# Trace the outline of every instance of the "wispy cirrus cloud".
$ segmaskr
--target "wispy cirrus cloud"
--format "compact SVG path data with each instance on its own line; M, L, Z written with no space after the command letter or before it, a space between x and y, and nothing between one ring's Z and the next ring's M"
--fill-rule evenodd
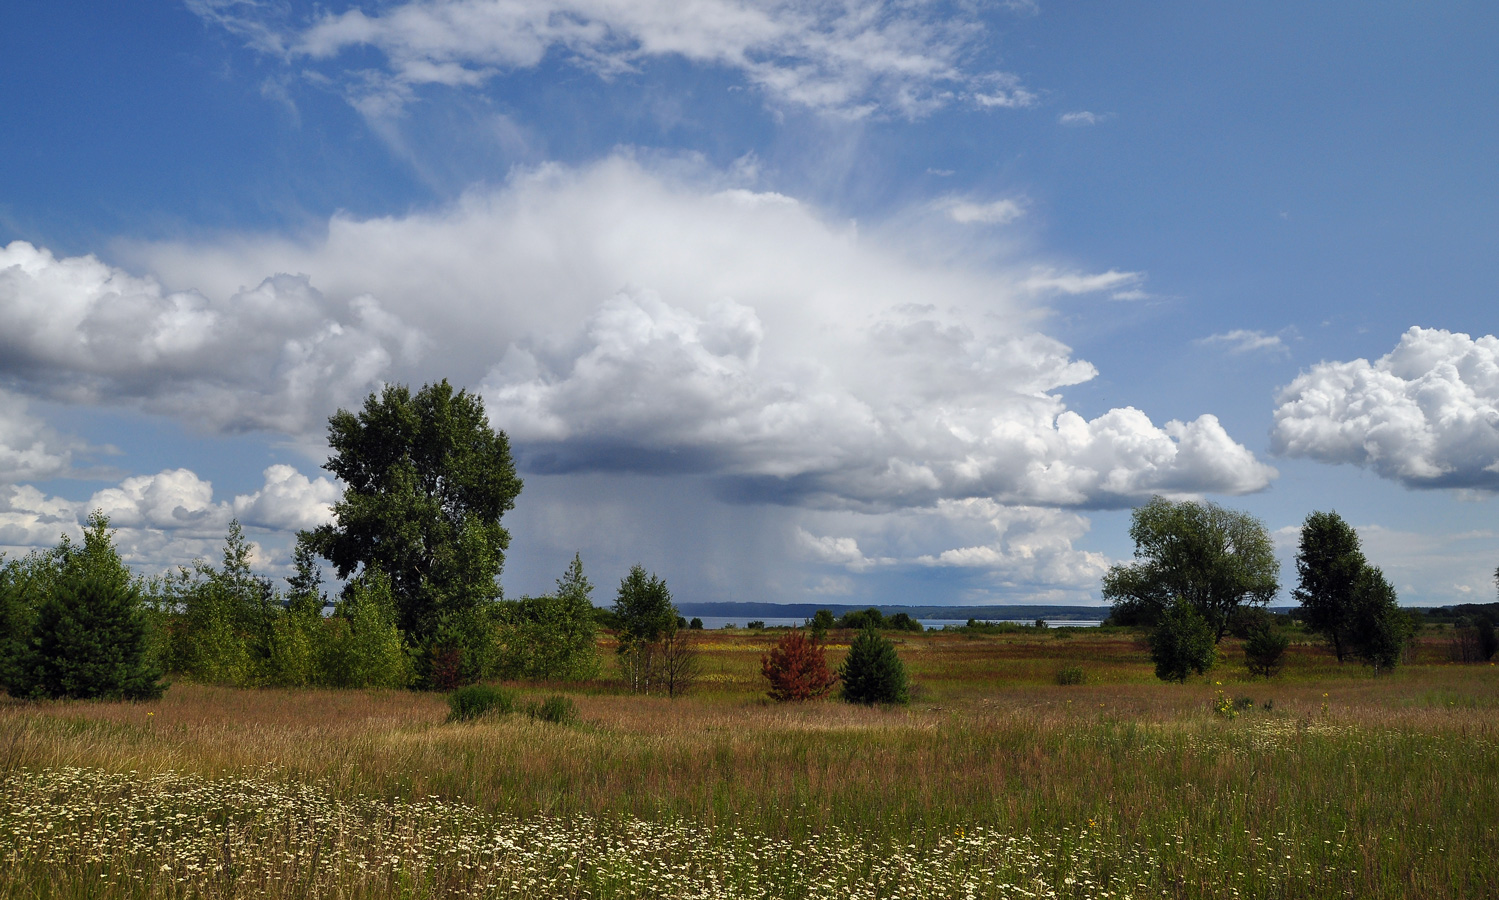
M1144 281L1145 273L1111 269L1101 273L1069 272L1047 267L1035 269L1022 283L1026 289L1042 295L1078 295L1110 291L1114 299L1139 299L1147 295L1137 287Z
M1290 350L1279 334L1268 334L1259 330L1236 329L1200 338L1194 342L1200 346L1221 348L1226 352L1237 355L1256 353L1279 355L1289 354Z
M1094 126L1113 118L1113 113L1097 113L1085 110L1062 113L1058 118L1058 124L1069 127L1085 127Z
M781 0L695 0L689 3L618 0L411 0L378 8L316 13L300 23L285 10L234 0L191 0L190 7L206 20L237 34L259 50L299 65L327 66L356 104L372 115L388 114L402 107L424 85L472 88L506 72L535 67L554 57L607 79L634 72L653 60L671 57L734 71L773 101L844 116L890 115L914 118L959 102L981 107L1018 108L1033 105L1038 98L1015 75L980 65L988 32L973 7L960 3L912 4L880 0L792 3ZM357 49L376 50L384 65L338 68L338 59Z
M1008 224L1025 216L1025 204L1020 200L1005 198L989 201L977 201L961 197L950 196L939 199L932 204L933 208L940 211L955 223L966 225L987 225Z

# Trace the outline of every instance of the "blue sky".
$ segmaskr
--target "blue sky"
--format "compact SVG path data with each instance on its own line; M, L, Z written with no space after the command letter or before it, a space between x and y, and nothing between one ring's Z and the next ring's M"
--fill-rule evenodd
M322 519L339 488L321 469L325 419L386 381L452 380L477 392L515 445L525 478L503 582L510 594L545 590L577 549L602 585L638 561L666 577L680 599L933 603L1096 603L1101 570L1129 556L1128 509L1154 493L1210 499L1260 515L1280 541L1289 587L1297 524L1314 508L1343 512L1409 604L1491 600L1499 549L1499 348L1492 311L1499 256L1498 14L1488 4L845 3L415 0L354 6L212 0L133 6L25 1L11 5L0 53L0 545L11 553L54 542L94 506L109 511L132 563L146 572L215 554L230 516L246 522L268 573L284 571L289 535Z

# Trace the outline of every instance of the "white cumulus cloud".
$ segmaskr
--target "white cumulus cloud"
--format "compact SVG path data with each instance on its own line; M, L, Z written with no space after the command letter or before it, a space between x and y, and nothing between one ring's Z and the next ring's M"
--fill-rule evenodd
M332 303L302 276L261 276L256 287L206 295L196 290L168 291L153 277L137 277L90 256L59 258L46 249L18 240L0 250L0 316L7 325L0 333L0 375L39 394L80 404L137 403L148 410L176 415L197 425L220 430L262 429L297 434L320 425L332 408L355 399L375 386L395 361L415 357L420 336L366 295Z
M1052 391L1094 377L1092 366L1070 359L1065 346L1039 335L994 335L976 331L962 318L917 306L887 310L827 337L820 359L779 363L777 354L762 352L775 338L750 308L723 300L700 317L650 296L620 296L600 307L577 336L562 341L568 352L535 353L515 345L480 387L492 416L549 471L624 469L710 473L724 477L743 498L812 505L927 506L944 499L986 497L1018 503L1070 506L1121 505L1152 494L1241 493L1262 489L1276 473L1231 439L1212 415L1157 427L1138 409L1116 409L1090 421L1070 411Z
M32 485L0 486L0 548L15 551L53 545L65 534L77 540L82 534L81 525L92 511L105 513L115 534L116 544L125 560L147 572L189 563L198 558L215 559L231 521L237 519L245 528L265 532L280 532L313 527L331 520L331 505L341 497L341 487L324 475L310 480L286 464L267 467L261 489L217 501L212 484L186 467L125 478L117 486L101 489L82 502L48 496Z
M1396 348L1376 361L1322 362L1297 377L1279 396L1272 434L1274 450L1280 454L1362 466L1411 487L1499 490L1499 338L1414 327L1405 332Z
M796 543L803 556L811 561L845 567L852 571L864 571L877 565L894 563L896 560L889 558L872 559L865 556L859 547L857 540L851 537L825 536L817 536L799 527L795 529Z
M1071 542L1077 509L1126 506L1150 495L1238 494L1263 489L1276 475L1209 415L1162 423L1127 405L1087 419L1067 407L1065 391L1096 376L1095 367L1037 329L1037 303L1060 294L1116 290L1140 283L1141 274L1116 270L1092 274L1028 259L1009 262L941 240L943 223L856 226L786 195L744 190L716 174L678 164L657 170L626 154L587 167L537 167L441 208L380 218L334 217L323 234L121 246L121 269L90 257L60 259L28 244L12 244L0 273L0 303L20 326L3 334L6 383L56 400L145 408L213 429L264 428L307 440L338 405L353 405L381 380L419 383L445 377L480 391L495 426L506 431L528 476L588 474L622 490L641 474L689 479L740 509L775 507L809 534L852 539L866 562L964 566L1001 580L1043 570L1042 531ZM154 545L176 560L190 540L217 540L231 515L280 533L318 521L337 494L333 484L273 468L255 493L222 500L188 471L129 479L102 495L145 553ZM1064 512L1051 519L1032 512L1033 537L973 519L960 529L935 511L975 501ZM932 524L927 540L906 543L844 526L910 525L912 515ZM855 520L804 519L838 512ZM1069 572L1092 564L1073 554Z
M390 377L478 384L494 423L508 432L532 472L620 471L700 474L717 478L727 496L797 505L909 507L974 496L1033 505L1114 506L1152 494L1241 493L1265 488L1275 473L1227 435L1213 416L1156 425L1143 411L1123 407L1088 421L1067 409L1059 391L1094 377L1095 368L1032 327L1034 296L1109 290L1140 282L1140 274L1113 270L1094 275L1035 265L1013 272L949 257L925 260L909 248L922 245L830 220L797 199L652 172L634 158L617 156L586 168L541 167L440 211L365 220L337 216L319 240L245 239L213 245L152 245L135 248L138 260L159 277L219 296L269 270L306 272L327 305L373 295L396 321L420 321L443 365L396 367Z
M44 422L30 413L24 397L0 390L0 484L50 477L67 473L71 466L73 452L81 447L80 443L60 436Z

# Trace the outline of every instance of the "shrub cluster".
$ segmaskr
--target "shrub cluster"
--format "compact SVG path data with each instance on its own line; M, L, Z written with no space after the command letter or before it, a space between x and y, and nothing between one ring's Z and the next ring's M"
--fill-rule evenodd
M1071 686L1084 684L1086 679L1085 672L1081 667L1073 666L1069 666L1059 670L1056 675L1056 681L1058 685L1067 686Z
M448 696L450 711L448 722L462 722L523 712L531 719L556 724L574 724L579 720L576 706L571 699L561 695L551 695L540 701L530 701L522 707L513 691L487 684L475 684L461 687Z
M243 686L409 688L425 670L424 687L449 689L482 677L576 680L596 677L599 667L590 589L577 558L554 595L491 603L472 613L439 623L429 644L417 647L400 627L392 580L377 568L367 568L346 583L335 604L321 590L322 574L308 545L299 541L294 558L296 570L283 595L250 569L251 547L238 523L231 524L219 567L201 561L153 581L133 577L115 551L106 516L94 513L80 545L65 537L56 548L0 564L0 687L15 697L145 697L160 695L163 672L198 680Z
M835 627L844 629L863 630L869 628L884 630L922 632L924 627L906 612L899 612L887 618L879 608L871 607L864 610L848 612L837 618Z

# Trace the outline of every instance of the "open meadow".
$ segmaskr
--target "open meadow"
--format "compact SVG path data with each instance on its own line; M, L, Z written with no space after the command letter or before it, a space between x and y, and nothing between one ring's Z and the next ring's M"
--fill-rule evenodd
M1058 628L988 636L941 633L893 635L915 684L910 706L884 709L826 701L770 705L758 664L777 632L709 631L699 637L703 674L694 693L676 700L627 694L610 676L581 686L516 685L527 698L565 692L578 706L579 723L561 726L516 715L449 724L443 695L412 692L234 689L177 682L159 702L0 704L0 894L9 897L467 896L692 897L1499 897L1499 667L1449 664L1445 636L1427 629L1408 664L1379 678L1305 640L1292 646L1284 673L1271 680L1250 678L1232 638L1211 677L1182 685L1157 682L1137 632ZM836 663L851 635L834 631L829 656ZM1082 669L1083 684L1058 684L1064 668Z

